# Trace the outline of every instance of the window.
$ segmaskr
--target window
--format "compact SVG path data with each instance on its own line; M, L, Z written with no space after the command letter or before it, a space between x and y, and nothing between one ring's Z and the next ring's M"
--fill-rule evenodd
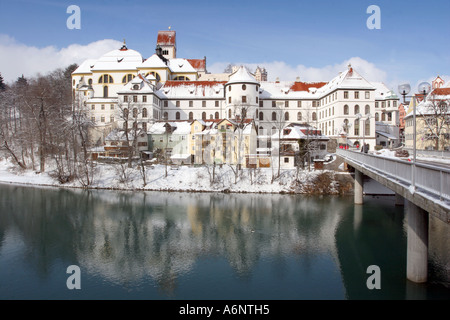
M242 86L242 90L245 91L246 90L246 86L244 83Z
M165 106L163 107L168 107L168 102L166 99L163 104Z
M285 103L285 108L289 108L289 101L286 100Z
M344 99L348 99L349 95L348 96L348 91L344 91Z
M301 100L297 101L297 107L300 108L301 106Z
M297 121L302 121L302 114L303 113L299 112L297 114Z
M147 131L147 123L145 122L143 123L142 124L142 129L145 131ZM147 145L146 142L140 142L141 144L145 143L145 147Z
M386 117L384 111L381 115L381 121L385 121L386 119Z
M133 75L132 74L129 74L125 75L122 79L122 83L127 83L131 81L133 79Z
M110 122L114 122L115 119L113 115L111 115L110 118Z
M114 110L114 105L112 103L110 106L110 110Z
M393 107L396 108L397 108L397 101L393 101Z
M91 110L95 110L95 105L93 104L92 103Z
M276 107L276 101L272 101L272 107Z
M100 77L98 82L101 83L113 83L113 79L110 75L106 74L105 74L101 76Z
M92 122L95 122L95 116L92 116L91 119Z
M103 114L101 117L101 122L105 122L105 117Z
M276 121L277 119L276 112L272 112L272 121Z
M232 113L230 108L228 111L228 118L230 118L231 120Z
M365 113L366 115L370 113L370 107L371 106L367 105L365 107Z
M355 115L361 112L360 111L359 105L355 105L354 109L354 113Z
M349 106L348 105L344 105L344 112L343 110L344 115L348 115L349 113Z
M127 108L126 108L124 109L123 110L123 116L126 120L128 117L129 113Z
M180 112L176 112L176 117L175 115L176 120L180 120Z
M133 96L133 101L134 103L139 102L136 100L138 100L137 96Z
M375 121L379 121L379 113L375 113Z
M263 112L259 112L259 120L264 120L264 116Z
M228 98L228 103L231 104L231 97Z
M103 89L103 97L106 98L108 97L108 86L104 86Z
M215 112L215 119L219 119L219 112Z
M370 92L369 91L365 91L365 99L370 99Z
M284 158L284 163L289 163L289 158L287 157Z
M379 101L375 102L375 108L379 108L379 102L377 102Z
M215 107L219 107L219 101L215 101Z
M285 121L289 121L289 113L287 112L285 112L284 119L285 117Z
M180 101L176 101L176 107L180 107Z
M259 100L258 96L257 98L256 96L256 104L258 104Z
M164 112L163 117L164 120L168 120L168 112Z
M206 112L202 112L202 120L206 120L206 116L207 118L206 113Z
M145 96L142 96L142 102L146 103L147 101L147 96L143 95Z
M354 97L355 99L359 99L359 91L355 91L354 93Z
M231 86L227 87L229 88L229 91L231 91Z
M189 101L189 107L193 107L193 101ZM179 105L176 106L179 107Z
M247 96L242 96L242 103L247 103Z
M259 107L262 108L263 106L263 102L261 99L259 102Z
M206 101L202 101L202 107L205 108L206 108Z
M128 96L124 96L123 99L124 102L128 102Z
M312 120L315 121L317 120L317 116L316 112L313 112L312 115Z
M93 80L91 79L88 80L88 85L91 86L92 86Z
M360 123L359 119L355 119L354 124L354 135L358 136L359 134L359 121Z
M189 112L189 120L193 120L193 112Z
M143 118L147 118L148 114L147 112L147 108L143 108L142 112L142 116Z
M172 80L179 81L188 81L191 79L185 76L178 76L176 77Z
M105 105L101 105L101 110L105 110Z
M133 116L135 119L138 115L138 109L137 108L133 108Z

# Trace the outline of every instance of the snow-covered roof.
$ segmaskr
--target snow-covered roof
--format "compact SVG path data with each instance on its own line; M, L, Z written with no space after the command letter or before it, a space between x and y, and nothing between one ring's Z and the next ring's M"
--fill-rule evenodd
M177 135L185 135L190 134L191 130L191 122L189 121L158 121L160 122L156 122L152 125L150 127L147 131L148 134L164 134L166 131L166 124L170 125L173 129L172 134Z
M224 93L224 84L227 82L213 81L166 81L159 91L166 97L170 99L180 98L193 99L200 98L223 99Z
M167 68L167 66L164 62L157 54L154 54L140 64L138 68Z
M307 139L308 137L311 139L325 140L329 140L329 138L321 133L321 131L313 127L303 125L291 124L283 129L280 136L281 140L292 140ZM278 140L278 131L272 135L272 139ZM310 133L308 136L308 130Z
M229 79L228 84L237 83L253 83L257 84L259 83L254 77L244 66L240 66L238 70L235 73L231 74Z
M140 53L134 50L123 47L120 49L113 50L107 53L97 60L94 65L91 69L92 71L115 70L133 70L142 64L143 59Z
M177 58L173 59L169 59L168 65L170 69L173 73L195 73L197 72L192 66L187 59Z
M260 93L260 99L276 99L280 100L289 99L311 99L317 97L310 91L303 91L291 90L295 83L291 81L277 81L275 82L261 82Z
M91 73L91 69L97 60L93 59L87 59L79 65L79 67L72 73L73 75L78 74L87 74Z
M355 89L368 90L372 90L377 89L363 77L349 65L349 68L344 72L342 72L325 85L318 90L318 94L322 95L337 89Z
M139 74L135 77L132 80L126 84L117 92L118 94L131 93L153 93L154 91L154 87L147 78L146 78L141 74Z
M422 101L417 105L416 106L416 116L435 115L443 115L446 113L437 109L439 109L438 104L440 100L436 99L435 101L428 100L424 101ZM405 119L413 116L413 111L412 102L406 112ZM450 114L450 106L447 102L447 110L446 114Z

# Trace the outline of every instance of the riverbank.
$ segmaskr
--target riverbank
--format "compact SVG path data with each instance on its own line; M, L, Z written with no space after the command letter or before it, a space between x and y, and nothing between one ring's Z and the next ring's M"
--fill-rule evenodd
M172 167L167 167L167 176L165 165L145 166L145 182L140 168L127 168L117 164L97 163L92 181L88 188L93 189L167 191L202 192L229 192L272 193L319 194L348 194L353 192L352 178L349 173L337 170L310 170L282 169L279 177L275 179L271 178L277 174L276 169L273 173L271 168L249 169L242 169L236 178L232 166L216 166L213 179L212 167L201 166L197 167L186 166ZM56 178L54 172L56 168L49 163L45 173L40 173L30 169L21 169L6 159L1 159L0 164L0 182L5 183L74 188L83 188L84 184L77 179L61 184Z

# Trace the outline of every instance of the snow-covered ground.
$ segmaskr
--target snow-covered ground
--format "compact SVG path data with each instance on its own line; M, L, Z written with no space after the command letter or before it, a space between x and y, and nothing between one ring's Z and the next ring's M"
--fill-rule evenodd
M323 172L329 172L332 177L339 172L320 170L303 170L298 173L298 181L296 169L282 170L280 178L272 182L272 168L263 168L254 170L242 169L236 183L234 173L230 166L225 165L221 168L216 165L215 182L211 183L210 173L212 172L212 167L208 168L204 166L195 167L187 166L181 166L174 168L168 166L166 178L165 173L166 169L164 165L158 165L146 166L146 183L145 187L142 175L138 168L125 168L125 172L118 164L97 163L95 176L90 188L136 190L186 191L208 192L214 191L276 193L285 192L293 192L302 193L314 187L316 177ZM65 187L83 187L77 179L61 185L52 175L53 169L49 163L45 173L37 173L31 169L21 170L8 160L2 159L0 163L0 182L19 184L39 185ZM336 182L332 180L328 192L333 193L339 193L334 187Z

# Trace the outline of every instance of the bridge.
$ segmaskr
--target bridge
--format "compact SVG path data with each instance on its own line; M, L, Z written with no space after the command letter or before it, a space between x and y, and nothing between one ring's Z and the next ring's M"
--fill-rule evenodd
M430 214L450 225L450 169L437 165L424 164L393 158L383 157L352 150L346 150L338 149L336 153L346 164L355 169L354 201L356 205L363 205L364 183L364 175L373 179L396 193L397 203L405 206L405 210L407 222L407 279L418 283L427 281L428 265L428 220Z

